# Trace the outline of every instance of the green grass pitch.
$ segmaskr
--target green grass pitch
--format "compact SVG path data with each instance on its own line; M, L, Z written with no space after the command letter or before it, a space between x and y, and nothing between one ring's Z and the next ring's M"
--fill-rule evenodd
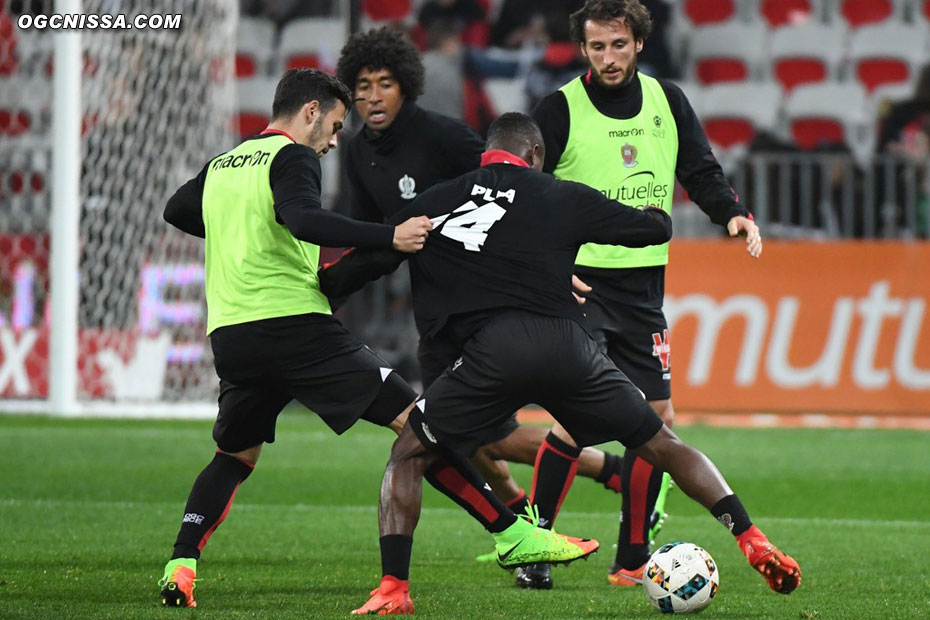
M166 561L193 477L212 456L209 422L80 420L0 416L0 619L139 619L342 618L365 601L380 577L376 504L381 474L392 438L390 432L362 423L338 438L311 416L290 413L280 418L277 443L267 447L256 471L241 488L228 518L212 537L198 568L197 610L161 608L156 582ZM803 619L930 619L930 434L915 432L831 430L745 430L687 427L679 433L716 461L755 519L775 543L800 561L804 585L790 597L774 594L747 564L728 533L677 489L669 495L669 520L658 541L687 540L706 547L722 571L720 592L703 618ZM591 560L554 570L555 588L549 593L516 589L511 575L493 566L474 563L474 555L491 550L491 539L462 511L430 488L425 493L423 514L415 538L411 584L418 617L455 619L658 618L640 589L612 588L604 581L617 533L618 497L588 479L577 479L560 515L559 531L599 538L603 550ZM528 488L531 469L514 465L515 477Z

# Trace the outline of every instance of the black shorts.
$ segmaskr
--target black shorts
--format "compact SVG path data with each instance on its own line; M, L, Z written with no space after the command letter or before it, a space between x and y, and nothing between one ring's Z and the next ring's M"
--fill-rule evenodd
M460 362L455 362L428 389L411 414L411 425L424 445L437 444L470 456L515 410L530 403L541 404L565 427L580 447L618 440L629 448L636 448L653 437L663 424L641 393L597 347L595 342L582 326L570 319L550 317L515 311L495 319L481 329L465 344Z
M306 314L251 322L218 328L210 336L216 370L220 380L219 411L212 435L220 449L229 452L237 452L264 442L274 442L276 417L287 403L295 399L315 413L337 434L343 433L361 418L386 427L416 398L416 392L383 360L354 337L332 316L320 314Z
M671 395L670 344L667 321L661 308L606 303L601 299L591 296L583 307L589 328L600 348L614 363L645 395L649 401L670 399Z
M420 365L424 390L434 383L444 372L458 360L461 354L461 349L448 338L438 337L440 338L421 337L418 346L418 358ZM488 433L484 443L494 443L507 437L519 427L515 411L513 414Z

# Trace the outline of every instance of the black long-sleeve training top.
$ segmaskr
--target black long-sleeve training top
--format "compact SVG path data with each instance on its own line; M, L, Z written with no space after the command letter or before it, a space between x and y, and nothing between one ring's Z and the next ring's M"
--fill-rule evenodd
M346 172L350 185L350 216L369 222L381 222L398 212L426 190L439 182L450 180L479 167L481 154L484 149L483 140L463 122L420 108L414 102L406 101L391 126L376 137L365 127L346 142Z
M280 149L272 161L269 172L269 182L274 197L273 208L277 222L287 227L295 238L322 246L339 247L349 246L391 248L393 243L394 227L386 224L358 221L323 209L321 201L321 171L319 156L309 147L294 142ZM205 234L202 212L202 201L208 163L198 175L180 187L168 201L164 213L165 220L186 233L203 238ZM259 140L271 133L251 138Z
M578 247L587 242L641 247L667 242L671 235L671 220L664 211L653 209L638 210L613 201L587 185L559 180L530 168L513 155L500 151L485 153L488 164L457 179L434 186L392 217L392 222L427 214L435 225L422 252L406 255L360 251L352 252L320 274L321 289L332 298L358 289L363 282L393 269L409 255L415 320L421 336L434 336L446 327L448 336L460 344L502 309L520 309L543 315L572 318L584 326L583 314L572 294L571 279Z
M738 201L711 149L698 117L680 88L672 82L659 79L676 122L679 145L675 173L678 180L694 202L716 223L725 226L732 217L739 215L748 216L748 211ZM665 266L618 269L607 269L578 266L575 273L595 288L595 294L622 303L657 307L662 305L665 282ZM570 116L567 99L562 91L555 91L540 101L532 115L542 129L546 151L544 172L554 172L569 140ZM616 89L607 89L588 76L582 78L585 90L592 103L600 113L611 118L628 119L639 114L643 101L642 86L636 75L627 86Z

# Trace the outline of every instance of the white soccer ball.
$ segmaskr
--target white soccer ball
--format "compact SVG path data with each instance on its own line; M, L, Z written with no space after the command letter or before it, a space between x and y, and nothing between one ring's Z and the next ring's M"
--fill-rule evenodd
M715 561L704 549L691 543L675 542L663 546L654 552L644 568L643 585L648 600L658 609L664 613L690 613L702 610L710 604L718 590L719 574Z

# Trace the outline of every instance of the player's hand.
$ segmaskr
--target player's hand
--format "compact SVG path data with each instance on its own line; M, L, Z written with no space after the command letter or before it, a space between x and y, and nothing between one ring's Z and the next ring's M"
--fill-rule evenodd
M735 216L729 220L727 227L728 232L731 237L739 236L746 238L747 251L752 257L757 258L761 255L762 245L761 234L759 228L753 221L746 217L740 216Z
M586 302L586 298L582 296L590 293L593 289L579 278L575 274L572 277L572 282L573 294L578 304L582 305Z
M432 227L432 222L428 217L424 216L410 218L401 224L395 227L394 233L393 244L394 249L401 252L410 253L414 253L422 249Z

